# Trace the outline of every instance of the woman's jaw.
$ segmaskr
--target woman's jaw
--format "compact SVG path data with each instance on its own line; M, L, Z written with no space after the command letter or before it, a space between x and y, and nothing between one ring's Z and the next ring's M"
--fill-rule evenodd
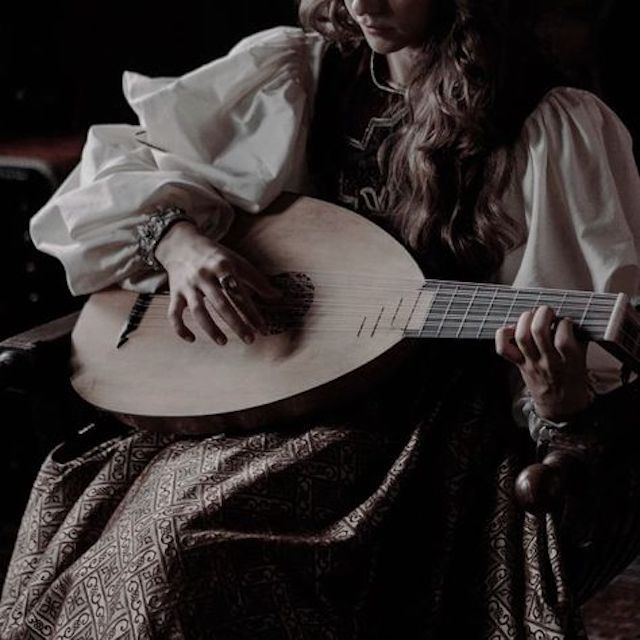
M400 84L406 84L417 52L423 47L431 20L433 0L344 0L349 14L361 31L369 47L375 52L388 57L391 80Z

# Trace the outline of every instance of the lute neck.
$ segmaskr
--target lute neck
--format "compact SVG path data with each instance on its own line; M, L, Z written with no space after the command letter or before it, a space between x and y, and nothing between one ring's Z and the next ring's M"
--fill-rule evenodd
M472 339L491 339L499 327L515 324L522 313L543 305L551 307L559 318L569 317L587 338L599 341L607 339L607 330L610 326L616 306L620 304L620 295L613 294L545 289L514 289L508 286L500 285L427 280L418 295L430 299L426 305L416 303L416 308L422 308L424 315L422 327L405 330L408 337ZM625 331L634 333L630 338L634 341L638 336L638 326L628 326Z

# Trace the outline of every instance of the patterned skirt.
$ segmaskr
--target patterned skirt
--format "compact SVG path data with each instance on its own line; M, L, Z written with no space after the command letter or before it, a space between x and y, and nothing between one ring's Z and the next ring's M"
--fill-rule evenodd
M312 640L423 638L568 639L582 634L567 587L553 519L528 517L513 504L513 478L530 461L531 447L521 447L509 414L496 363L481 354L463 369L414 362L395 382L344 409L291 426L248 434L188 437L136 432L121 433L75 456L63 444L46 459L34 485L18 537L0 605L0 636L3 640L29 638L114 639L119 638Z

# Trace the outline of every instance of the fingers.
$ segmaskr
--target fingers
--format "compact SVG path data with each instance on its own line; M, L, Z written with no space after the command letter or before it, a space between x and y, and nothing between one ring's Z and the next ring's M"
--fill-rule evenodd
M266 325L260 309L253 300L254 292L268 300L280 297L280 293L269 281L242 256L201 234L197 233L187 241L176 245L175 259L167 260L165 266L168 276L171 299L167 317L178 335L189 342L195 340L195 334L184 323L184 312L188 308L194 319L206 334L221 345L227 342L220 319L247 344L255 340L254 331L260 331L266 334Z
M566 317L558 321L554 312L548 307L541 307L533 311L522 313L515 325L503 327L496 332L496 349L497 353L517 366L528 391L539 415L554 420L562 419L584 408L590 401L586 363L586 344L582 344L575 335L572 321Z
M495 336L495 343L496 353L516 365L523 364L525 360L524 356L518 347L515 342L515 326L506 326L497 330Z
M535 310L531 316L530 324L528 328L535 348L531 350L532 354L537 351L539 357L555 358L558 355L554 346L554 335L556 328L556 316L554 311L548 306L542 306Z
M238 273L245 284L249 287L262 298L266 300L275 300L282 297L281 291L271 284L268 279L247 261L243 260L237 264Z
M541 355L531 330L534 315L534 311L527 311L520 316L515 327L514 336L515 342L518 348L526 359L537 361Z
M574 323L568 318L564 318L558 322L554 338L554 347L564 361L569 362L581 362L584 358L586 351L586 343L579 340L576 336L574 328Z
M266 323L262 314L255 305L248 287L242 282L235 281L235 278L231 278L230 286L226 285L227 280L221 282L222 288L238 310L241 313L251 326L259 331L265 336L267 332Z
M580 354L582 349L574 335L571 320L567 319L557 320L554 312L549 306L542 306L534 310L525 312L521 314L515 326L506 326L496 331L496 349L499 354L515 364L534 363L545 361L552 364L567 357Z
M187 301L189 309L193 317L207 335L214 341L221 346L227 343L227 338L215 322L212 317L205 303L205 299L202 293L194 291L188 294Z
M231 330L235 333L248 345L255 341L254 329L266 335L266 324L261 314L257 309L246 286L229 275L233 282L224 290L218 280L211 281L201 281L198 288L194 287L172 296L167 314L170 322L177 334L183 339L190 342L195 341L195 335L185 324L183 316L187 308L206 335L220 345L227 344L227 338L215 320L215 314L221 317Z
M170 302L167 315L170 323L179 337L186 341L191 342L195 341L195 336L186 326L183 319L183 312L187 305L185 299L179 295L171 295Z
M248 322L249 327L242 327L236 323L229 325L237 334L239 328L244 332L238 334L246 342L253 337L253 330L257 330L266 336L267 331L264 317L253 300L252 290L261 297L268 300L274 300L282 296L280 291L269 283L268 279L243 258L236 255L233 264L227 261L221 262L216 270L214 286L221 285L222 290L231 302L239 314L240 322L245 326ZM225 306L225 311L229 314L229 308ZM223 315L226 321L229 316Z
M227 292L223 290L219 282L202 282L201 288L204 295L211 304L214 309L231 329L235 333L247 344L251 344L255 339L253 328L245 320L236 308L231 302L229 296L233 296L233 301L238 305L246 301L241 300L242 293L242 289L238 283L231 291ZM241 311L248 315L245 310L247 305L243 303Z

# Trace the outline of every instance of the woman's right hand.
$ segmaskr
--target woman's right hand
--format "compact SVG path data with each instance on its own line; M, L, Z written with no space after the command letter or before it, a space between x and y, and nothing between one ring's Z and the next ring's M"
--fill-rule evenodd
M266 333L265 319L253 300L253 293L268 301L280 298L280 292L258 271L245 259L233 251L201 234L191 222L183 221L173 225L155 248L155 256L166 270L169 278L170 298L168 318L177 334L185 340L191 342L195 340L195 336L182 319L185 309L189 309L194 319L211 339L220 345L227 344L227 337L218 324L220 317L245 343L250 344L254 341L256 332Z

